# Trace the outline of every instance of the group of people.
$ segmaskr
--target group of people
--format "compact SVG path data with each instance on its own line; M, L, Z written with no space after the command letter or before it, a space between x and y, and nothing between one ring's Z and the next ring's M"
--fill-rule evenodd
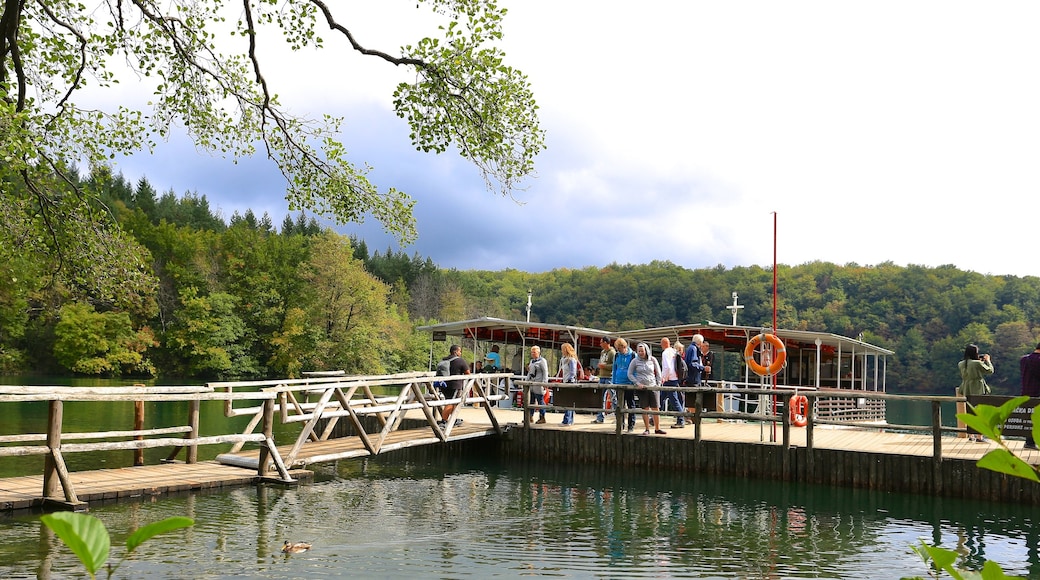
M607 408L609 400L617 404L617 395L619 386L625 409L643 409L644 436L651 433L666 434L661 428L660 415L650 411L684 412L686 408L683 393L666 387L695 386L710 378L714 356L702 335L693 335L691 344L684 349L678 341L673 348L668 337L661 340L662 353L660 359L656 358L649 343L639 342L633 352L624 338L618 338L612 342L608 336L601 339L601 351L595 375L600 384L613 386L604 390L603 409ZM540 346L532 346L526 379L534 384L529 391L529 406L544 405L545 387L536 383L547 383L549 375L548 363L541 353ZM580 368L573 345L566 343L562 347L559 376L565 383L580 380ZM536 424L545 424L545 408L531 408L530 417ZM627 432L635 431L637 413L627 413ZM672 428L685 428L685 417L678 415ZM563 424L573 424L573 411L565 411ZM606 411L602 411L592 420L597 423L605 422Z
M965 349L963 358L958 364L958 369L962 380L957 390L958 395L967 397L990 394L991 389L986 381L986 377L992 375L995 371L990 354L981 353L978 345L970 344ZM1040 397L1040 342L1032 352L1020 358L1020 375L1021 395L1032 397ZM1037 443L1027 435L1024 447L1028 449L1037 449ZM986 441L982 435L968 434L969 441Z

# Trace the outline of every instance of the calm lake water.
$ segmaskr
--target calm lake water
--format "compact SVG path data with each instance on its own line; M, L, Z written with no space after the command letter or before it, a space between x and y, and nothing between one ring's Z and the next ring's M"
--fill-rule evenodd
M622 471L612 467L505 462L492 457L470 457L434 462L397 459L392 454L374 459L345 461L319 467L316 482L295 488L249 487L213 494L194 494L92 507L90 513L100 518L114 535L113 561L120 560L127 531L174 514L195 518L196 526L145 543L114 575L119 578L467 578L537 576L571 578L895 578L927 572L909 546L923 540L961 551L963 567L978 568L984 558L997 560L1007 572L1040 579L1040 508L706 476L690 473ZM0 578L61 578L86 576L70 551L47 533L36 515L0 518ZM67 430L127 429L123 409L67 405ZM47 414L30 405L3 416L0 432L40 432ZM0 458L0 474L39 469L42 458ZM891 423L926 424L931 415L902 410L895 404L889 406ZM286 540L313 542L312 551L287 557L279 552ZM130 453L106 456L102 465L76 465L73 469L128 464ZM220 408L203 406L203 425L210 421L224 420ZM181 409L149 409L149 417L183 416ZM953 422L953 408L942 410L946 421ZM222 452L223 446L210 446L208 453Z
M1037 509L985 503L670 473L620 472L614 468L501 462L477 458L431 463L394 460L392 455L370 460L347 461L323 467L316 482L296 488L249 487L216 494L193 494L137 503L111 504L91 509L115 535L113 554L118 561L127 530L172 515L195 517L195 527L146 542L119 570L115 577L200 578L466 578L540 576L577 578L891 578L926 573L910 545L922 539L961 549L965 566L979 567L982 558L996 559L1010 573L1039 577ZM36 515L0 520L0 578L67 578L82 570L69 551L45 533ZM279 550L284 540L313 542L310 552L285 557Z

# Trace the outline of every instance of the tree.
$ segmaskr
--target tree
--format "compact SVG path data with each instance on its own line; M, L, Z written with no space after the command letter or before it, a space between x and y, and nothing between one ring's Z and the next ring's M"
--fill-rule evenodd
M30 215L42 215L41 229L53 240L54 252L74 244L106 219L96 196L78 187L66 163L84 161L91 167L101 166L113 157L153 149L156 137L167 137L176 123L183 126L200 149L236 158L254 155L257 147L277 165L286 181L289 210L308 209L342 223L359 222L371 215L404 243L416 238L411 198L392 187L382 191L366 177L367 167L347 160L347 152L337 136L342 119L328 116L318 119L293 115L281 107L274 87L269 85L258 47L281 38L293 50L324 46L319 30L329 30L359 54L415 71L414 80L399 84L392 97L396 114L410 123L412 143L421 151L441 153L452 147L480 169L489 187L509 194L533 169L533 159L545 145L527 76L503 63L504 53L492 44L501 39L504 10L493 0L420 0L445 22L433 37L403 47L399 56L363 46L323 0L248 0L230 7L217 0L173 0L169 2L105 0L88 5L66 0L42 0L34 2L5 2L0 22L0 188L5 201L31 201ZM148 108L98 107L96 96L130 78L150 94ZM25 188L8 187L17 178Z
M234 296L223 293L215 293L202 297L194 287L182 290L180 300L183 305L167 336L167 348L183 362L183 376L222 377L255 376L257 372L256 362L249 355L241 340L246 332L246 326L234 311L237 300Z
M311 239L310 258L299 266L299 277L304 283L304 300L311 324L320 333L307 364L312 368L320 370L338 369L353 373L359 372L377 374L384 371L381 353L386 346L380 330L385 330L390 323L387 310L389 287L367 272L359 260L355 259L348 239L329 230ZM283 329L282 337L289 334Z
M70 371L83 374L113 376L121 376L125 374L153 376L156 370L144 355L148 348L156 344L150 329L133 330L129 314L116 312L97 313L89 304L71 303L61 308L55 331L54 353L57 360Z

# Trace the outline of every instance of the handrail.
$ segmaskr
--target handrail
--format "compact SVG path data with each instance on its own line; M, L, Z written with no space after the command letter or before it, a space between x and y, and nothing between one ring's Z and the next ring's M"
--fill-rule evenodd
M197 462L197 447L201 445L254 442L261 444L261 453L271 455L282 482L294 482L279 455L273 439L272 422L265 422L262 433L199 436L200 401L221 400L225 401L249 399L262 401L264 408L272 408L277 394L264 392L244 393L219 393L206 386L117 387L10 386L0 386L0 402L45 402L49 405L47 433L43 434L0 435L0 456L44 455L42 498L56 502L57 486L61 486L65 501L69 505L80 505L65 460L65 455L71 453L169 447L176 448L170 459L182 448L187 448L186 463ZM188 424L144 429L64 433L63 428L64 402L129 401L184 402L189 403ZM269 471L266 460L258 467L257 476L266 478ZM77 443L66 443L93 439L122 439L126 440ZM9 444L42 441L44 445L13 445ZM184 438L154 436L184 433Z
M927 426L897 425L885 423L850 422L836 421L818 418L815 412L808 413L806 429L806 447L811 457L813 449L813 427L819 425L836 425L858 429L894 429L931 433L933 437L933 459L937 467L942 461L942 433L966 433L965 427L946 427L941 424L940 404L967 402L966 397L943 395L899 395L881 392L811 387L762 388L744 387L735 389L725 385L736 384L728 381L723 385L691 387L678 386L658 387L654 390L679 391L696 397L695 411L656 411L639 408L627 409L615 404L613 411L617 416L615 432L619 435L623 432L624 416L632 414L646 414L670 417L682 417L692 420L695 431L694 442L699 442L703 419L747 420L782 424L783 428L782 446L790 448L790 418L788 413L703 411L704 396L741 394L746 395L776 396L780 401L776 408L787 409L791 397L796 394L807 396L809 409L815 409L818 399L904 400L926 402L932 405L932 424ZM532 385L550 389L595 389L638 390L632 385L603 384L592 382L564 383L519 380L515 382L523 391L524 426L530 426L531 411L540 409L598 413L603 411L602 407L589 408L529 403L529 392Z
M502 433L503 429L492 409L492 403L508 398L509 383L515 377L510 373L488 373L446 376L436 376L431 372L420 371L385 375L349 376L345 375L323 376L305 379L210 383L211 388L233 394L235 388L245 387L259 389L276 397L274 408L282 424L302 423L301 431L285 458L287 466L301 465L300 452L306 441L322 441L331 438L339 419L348 418L366 450L372 455L378 454L385 446L389 435L399 429L408 411L421 411L426 422L441 441L448 441L460 409L467 404L483 404L495 432ZM225 404L226 416L253 415L242 434L250 434L260 422L260 411L257 407L237 408L230 401ZM444 399L433 382L464 380L460 397ZM362 421L365 416L374 416L380 428L378 433L367 433ZM397 391L386 395L375 395L373 387L397 387ZM455 407L441 426L439 408ZM242 449L240 444L217 460L234 461L230 454ZM337 459L335 456L323 456L323 460Z

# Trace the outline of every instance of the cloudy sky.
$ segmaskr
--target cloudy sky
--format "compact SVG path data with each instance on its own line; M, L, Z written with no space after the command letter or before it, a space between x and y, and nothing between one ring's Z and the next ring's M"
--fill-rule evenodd
M443 268L540 271L665 260L690 268L772 264L774 211L777 219L777 261L791 266L812 261L944 265L991 274L1040 275L1040 262L1028 259L1040 236L1040 163L1040 3L1025 1L659 1L608 3L579 0L499 0L508 9L503 46L511 64L528 74L540 106L548 148L537 160L538 174L512 199L486 191L478 171L456 156L419 154L408 144L406 124L390 112L392 86L406 74L378 61L349 56L343 42L329 35L325 52L272 57L268 70L284 100L298 113L332 112L347 117L344 138L355 161L371 163L374 182L406 191L416 199L419 240L404 251L430 257ZM157 189L204 194L226 217L249 208L280 221L287 211L281 177L264 159L232 162L202 155L176 137L155 155L122 160L119 167L129 180L145 175ZM363 44L388 51L419 38L426 22L415 17L415 0L341 1L333 3ZM400 248L373 222L336 228L365 238L371 249Z

